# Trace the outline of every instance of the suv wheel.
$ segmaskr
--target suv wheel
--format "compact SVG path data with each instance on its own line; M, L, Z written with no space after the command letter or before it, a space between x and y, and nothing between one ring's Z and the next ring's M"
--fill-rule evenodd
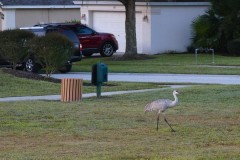
M108 42L107 42L103 44L100 54L101 54L101 56L105 57L109 57L113 55L114 51L114 48L112 44Z
M25 63L25 66L24 67L27 72L31 72L36 73L39 71L40 67L39 65L35 63L34 58L28 58Z

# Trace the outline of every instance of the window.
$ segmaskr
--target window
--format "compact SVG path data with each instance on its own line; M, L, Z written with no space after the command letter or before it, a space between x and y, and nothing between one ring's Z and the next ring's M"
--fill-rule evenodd
M77 27L75 31L77 34L92 34L93 32L94 31L89 28L82 26L81 27Z

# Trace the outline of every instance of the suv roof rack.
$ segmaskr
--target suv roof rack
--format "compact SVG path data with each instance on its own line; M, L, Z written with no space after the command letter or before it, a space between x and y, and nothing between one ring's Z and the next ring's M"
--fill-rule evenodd
M39 26L36 26L32 27L22 27L19 29L43 29L45 27Z

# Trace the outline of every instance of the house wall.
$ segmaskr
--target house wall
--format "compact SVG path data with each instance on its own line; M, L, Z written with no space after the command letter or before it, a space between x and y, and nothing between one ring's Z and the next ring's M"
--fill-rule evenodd
M166 52L171 51L184 52L190 44L191 42L191 32L192 34L191 25L192 21L197 17L203 14L204 14L205 10L207 10L208 6L182 6L174 5L172 6L153 6L152 9L152 13L151 20L152 18L151 31L151 52L152 54Z
M35 24L44 23L45 23L64 22L73 20L77 20L80 21L80 13L79 9L26 9L18 9L16 12L16 28L27 26L31 26Z
M54 9L48 8L33 8L35 9L27 8L21 8L19 9L4 9L4 13L5 17L1 26L3 30L8 29L12 29L21 27L32 26L35 24L43 23L56 22L64 22L73 20L77 20L80 21L80 13L79 8L52 8Z
M147 3L143 2L141 3L137 3L136 8L137 26L136 24L137 31L138 53L154 54L161 53L168 51L184 52L190 44L191 40L191 24L194 19L198 16L203 14L209 8L210 4L206 2L151 2ZM125 9L121 3L113 2L103 2L97 1L95 2L87 2L81 6L81 22L86 24L93 28L98 30L107 32L110 31L115 34L119 43L119 51L124 53L125 49L123 44L126 43L125 35L119 38L118 30L124 30L125 33L125 19L122 20L122 24L114 25L116 19L122 19L122 14L125 14ZM104 16L109 18L103 21L99 21L98 19L94 18L94 14L98 13L103 12L113 16ZM120 16L114 16L116 12ZM101 26L103 27L94 28L97 26ZM103 23L98 25L94 23ZM106 26L113 26L111 28ZM107 20L108 24L105 24Z
M2 15L3 13L1 7L0 8L0 31L2 31L2 20L3 22Z
M2 20L2 30L11 29L15 28L15 9L10 9L6 11L4 10L3 9L4 16L4 20Z
M126 43L125 28L125 10L124 6L120 3L114 3L114 6L110 3L106 3L105 5L100 5L97 1L96 4L86 4L81 6L81 23L85 24L89 26L99 32L106 32L114 34L117 40L118 40L119 46L118 52L125 52ZM148 39L150 39L150 34L146 34L148 31L142 27L147 28L148 25L149 27L149 23L144 24L143 21L143 17L146 13L146 7L144 6L138 6L136 9L136 26L137 34L136 32L137 40L137 48L140 53L144 52L145 49L146 51L145 43L145 39L143 43L143 38ZM149 45L148 49L151 46Z

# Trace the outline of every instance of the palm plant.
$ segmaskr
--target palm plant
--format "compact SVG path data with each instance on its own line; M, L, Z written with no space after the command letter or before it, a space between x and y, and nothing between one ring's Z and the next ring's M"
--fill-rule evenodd
M238 0L212 0L212 8L218 16L222 17L221 21L220 30L226 39L227 41L231 41L231 40L240 38L240 1Z
M240 38L240 1L238 0L211 0L212 5L210 9L203 15L198 17L193 21L192 26L193 32L192 45L194 48L199 47L208 47L213 48L218 51L225 52L227 51L227 46L228 42L232 41L232 40Z
M203 15L198 17L194 20L192 24L193 32L193 37L192 39L193 41L192 45L197 48L201 47L206 48L218 48L219 40L220 36L219 30L220 18L216 16L213 10L209 10Z

